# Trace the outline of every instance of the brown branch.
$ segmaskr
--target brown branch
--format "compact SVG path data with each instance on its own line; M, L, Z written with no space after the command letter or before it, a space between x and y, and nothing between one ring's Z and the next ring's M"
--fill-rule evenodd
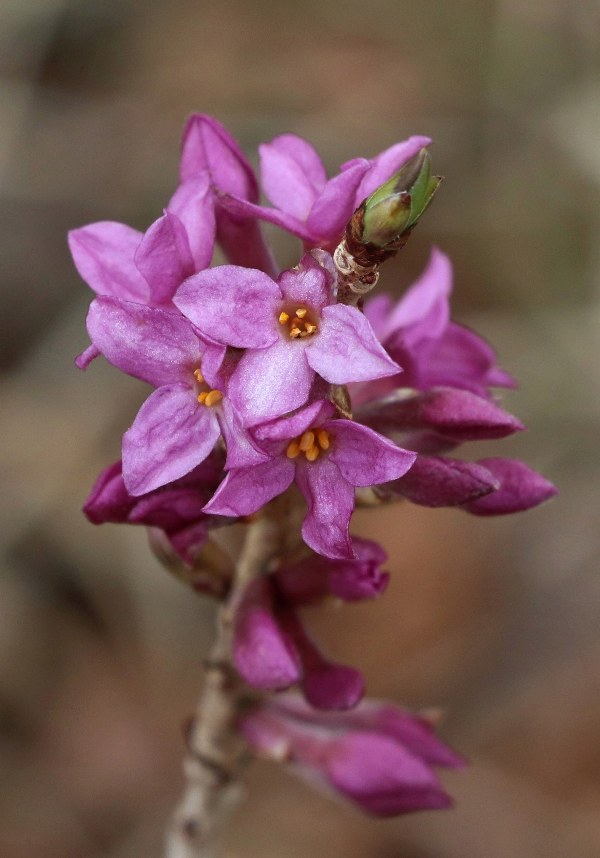
M286 529L284 525L288 508L283 498L266 507L258 518L250 524L238 562L232 589L217 618L217 636L206 663L205 683L195 716L187 733L188 750L184 765L186 784L183 797L175 812L167 837L166 858L216 858L220 853L220 835L224 820L240 796L239 776L246 756L244 743L236 727L238 708L244 688L231 663L231 650L235 611L244 589L252 579L264 573L273 557L284 547Z

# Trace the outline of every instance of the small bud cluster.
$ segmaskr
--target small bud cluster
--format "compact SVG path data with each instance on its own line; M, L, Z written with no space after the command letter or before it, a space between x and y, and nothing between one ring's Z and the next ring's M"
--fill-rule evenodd
M372 502L385 503L404 498L425 506L455 506L477 515L503 514L533 507L554 494L554 487L520 461L492 457L469 463L447 455L463 441L498 439L524 427L496 404L490 388L513 386L513 379L497 366L493 349L476 334L450 320L451 265L444 253L434 249L425 272L396 304L383 295L354 307L332 255L343 244L345 257L362 271L364 292L375 283L378 265L401 247L441 182L430 174L427 137L411 137L371 159L352 159L330 180L311 144L287 133L260 147L262 187L272 206L260 205L257 177L235 141L215 119L198 114L190 119L184 135L179 184L161 217L143 233L109 220L71 231L68 241L78 272L96 294L86 321L91 344L76 361L84 369L100 354L120 370L154 386L123 438L122 460L101 474L84 508L90 521L143 524L159 532L179 561L190 570L202 565L212 529L250 520L283 494L296 509L305 501L304 519L288 556L277 557L237 600L232 658L241 677L251 688L275 693L296 685L305 697L256 698L239 723L255 752L294 763L373 814L386 815L449 804L432 767L461 765L461 761L438 741L426 720L383 704L361 703L363 679L355 669L327 661L309 637L297 613L298 607L334 597L349 601L377 597L386 586L381 547L348 535L356 498L369 491ZM278 272L258 222L267 220L302 240L305 250L294 268ZM232 583L221 577L217 586L196 587L223 599ZM229 264L210 267L215 245L219 245Z

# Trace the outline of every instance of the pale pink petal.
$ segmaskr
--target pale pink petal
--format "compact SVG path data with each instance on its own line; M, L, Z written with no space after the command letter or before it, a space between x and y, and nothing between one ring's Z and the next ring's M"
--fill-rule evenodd
M314 375L306 360L304 341L284 339L278 336L277 342L265 349L247 351L243 356L230 382L229 395L232 402L245 426L254 426L280 416L303 405L307 401Z
M271 223L307 242L314 241L314 236L302 221L292 215L274 208L256 205L245 200L222 193L218 195L218 202L233 215L239 217L250 217Z
M292 415L271 421L255 427L252 432L260 442L269 442L283 441L297 437L312 426L319 426L326 420L332 417L336 409L330 401L319 400L314 402Z
M274 206L302 221L306 220L315 201L323 188L324 181L317 187L306 173L303 163L295 157L300 145L289 144L295 135L283 135L274 139L271 144L264 144L259 147L261 163L261 179L265 195ZM319 158L313 150L314 158ZM301 141L308 148L308 143Z
M371 486L399 478L407 472L416 459L416 453L398 447L386 438L355 422L346 420L330 420L323 426L331 434L331 447L328 455L330 460L336 464L344 478L354 486Z
M198 403L194 390L182 384L162 386L152 394L142 406L132 426L125 434L123 440L123 478L127 489L133 496L141 495L177 479L188 473L208 456L220 435L220 430L215 414L207 407Z
M333 301L333 289L336 279L336 274L330 254L321 250L313 250L305 254L297 267L283 272L278 281L285 301L291 304L295 304L299 307L306 307L318 313Z
M402 370L389 356L377 339L369 323L362 313L355 308L340 303L323 308L318 333L309 339L306 351L306 358L311 367L325 379L334 384L342 384L376 379L397 374Z
M94 344L109 362L128 374L157 386L174 382L193 383L193 371L199 367L203 347L188 321L177 313L107 297L97 297L91 305L87 319L87 329Z
M214 248L216 229L214 194L211 187L209 173L201 173L190 178L179 186L168 204L167 209L175 214L185 227L196 271L202 271L210 265Z
M277 284L262 271L229 265L224 265L200 272L187 280L179 289L173 302L178 308L196 327L203 334L213 341L239 348L265 348L280 339L277 310L281 300L281 292Z
M150 302L155 305L170 304L172 297L185 278L194 273L194 264L186 231L183 225L174 213L166 211L146 232L135 253L135 264L149 285L150 293Z
M296 468L296 481L305 498L308 509L302 528L303 540L316 552L335 559L353 559L354 555L348 531L350 519L354 508L354 488L341 474L334 462L328 457L323 457L312 463L305 461L299 462Z
M204 511L213 514L233 516L243 516L252 514L262 507L272 499L286 490L293 481L295 469L292 461L283 456L277 456L265 463L251 467L231 470L209 503L205 506Z
M149 291L147 283L134 264L134 255L142 239L142 233L124 224L107 221L92 224L69 232L68 241L73 260L80 275L93 291L100 295L109 295L132 301L147 303Z
M356 159L352 166L329 181L316 201L306 222L308 228L314 236L333 240L341 236L355 208L354 201L356 191L363 177L369 168L369 162L364 159Z

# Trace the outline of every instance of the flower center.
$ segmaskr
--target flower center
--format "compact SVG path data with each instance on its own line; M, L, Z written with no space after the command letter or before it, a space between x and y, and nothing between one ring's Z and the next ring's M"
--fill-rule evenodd
M222 392L216 389L210 389L205 383L201 370L199 368L195 370L193 374L199 385L203 385L206 389L202 390L198 393L197 399L199 403L209 407L217 405L222 399Z
M319 457L322 451L328 450L331 444L331 439L327 430L320 428L313 428L306 431L300 436L290 442L286 451L287 458L294 459L303 454L309 462L313 462Z
M288 334L291 339L304 338L310 337L318 331L317 325L312 319L307 308L301 307L291 312L282 311L278 318L279 324L288 328Z

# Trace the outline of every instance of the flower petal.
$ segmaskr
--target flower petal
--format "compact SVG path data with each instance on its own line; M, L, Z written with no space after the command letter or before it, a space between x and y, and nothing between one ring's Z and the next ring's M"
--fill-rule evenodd
M311 367L330 383L337 384L370 380L397 374L402 370L389 356L378 341L369 323L362 313L355 308L340 304L324 307L321 316L321 324L318 332L311 340L306 350L306 357Z
M304 223L292 215L274 208L257 205L236 197L223 193L218 195L218 200L221 205L234 216L254 218L271 223L307 242L313 242L314 236Z
M183 225L174 213L168 211L156 221L145 234L135 253L135 264L148 283L150 290L150 302L156 305L170 304L172 297L185 278L194 273L194 264L186 231Z
M226 443L227 457L225 466L227 470L249 467L268 460L268 455L257 448L253 442L247 430L242 427L236 410L232 406L227 395L221 402L219 417L222 432Z
M117 462L102 471L95 482L91 492L84 505L83 510L88 520L95 524L101 524L107 522L125 522L135 501L128 493L123 482L122 475L121 460Z
M234 623L233 654L235 666L243 679L255 688L263 690L280 690L288 687L299 679L301 674L300 660L293 641L279 624L274 612L273 598L269 581L264 576L253 581L246 589L236 612Z
M281 298L281 292L277 284L262 271L229 265L224 265L200 272L187 280L179 289L173 301L180 311L203 333L212 340L238 348L264 348L279 340L276 310Z
M326 179L324 168L316 152L309 143L291 134L286 134L275 138L270 144L264 144L259 147L261 166L261 181L266 197L276 207L302 221L306 220L315 201L325 185Z
M306 359L304 341L284 339L277 334L277 342L265 349L247 351L243 356L230 382L229 395L234 406L238 411L243 424L247 426L253 426L279 416L301 406L307 401L314 376L314 372L309 366Z
M261 442L273 442L289 440L298 436L312 426L317 426L334 415L336 409L329 400L317 400L304 408L287 417L280 418L253 428L253 435Z
M478 464L490 472L499 481L500 487L492 493L464 505L464 509L473 514L484 516L491 515L500 515L527 510L548 500L558 493L554 485L521 461L501 458L486 458L478 461Z
M258 185L251 166L236 141L216 119L204 114L194 114L189 118L183 136L180 169L182 183L204 171L208 172L212 184L218 189L257 203L259 195Z
M283 272L278 281L281 290L285 301L320 312L327 305L332 303L333 297L333 288L336 278L335 270L331 256L327 252L320 250L314 250L305 254L297 267Z
M98 297L92 302L87 319L87 328L92 341L109 362L128 374L157 386L174 382L193 382L193 370L200 366L202 346L188 321L176 313L107 297Z
M355 208L354 202L356 191L362 179L369 168L369 162L365 159L356 159L350 167L328 181L324 189L314 204L306 223L307 227L313 235L332 240L341 236Z
M265 463L251 467L231 470L211 500L204 508L207 513L231 516L243 516L252 514L274 498L286 490L293 481L295 468L292 461L283 456L277 456Z
M211 187L209 173L200 173L186 181L179 186L168 204L167 209L177 216L185 228L188 237L196 271L201 271L209 266L212 258L214 248L216 228L214 195Z
M370 486L396 479L404 475L415 462L416 454L398 447L389 440L356 422L345 420L331 420L324 425L333 438L329 456L345 479L353 486Z
M134 255L143 237L141 233L124 224L108 221L103 221L70 231L68 235L68 242L74 263L81 277L98 295L109 295L132 301L147 303L149 292L147 283L134 264Z
M314 462L299 462L296 468L296 481L307 503L308 511L302 526L302 536L307 545L317 552L331 558L338 559L353 558L354 554L348 531L350 519L354 508L354 488L342 475L330 457L323 457Z
M142 406L132 426L125 434L123 440L123 477L127 490L134 496L144 494L177 479L190 471L210 454L220 434L218 422L215 415L206 407L197 402L194 390L181 384L162 386L152 394Z

